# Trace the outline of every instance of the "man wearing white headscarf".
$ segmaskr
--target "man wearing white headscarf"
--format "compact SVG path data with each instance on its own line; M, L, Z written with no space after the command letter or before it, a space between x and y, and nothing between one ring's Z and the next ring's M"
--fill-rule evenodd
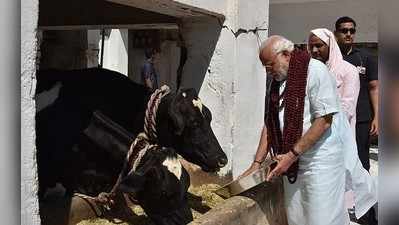
M355 214L358 219L367 212L377 201L376 181L372 179L370 175L363 167L357 154L357 147L355 139L356 109L357 100L359 92L360 84L358 72L356 68L348 62L344 61L338 45L332 32L324 28L319 28L311 31L308 42L308 48L313 58L317 59L326 64L330 72L335 78L342 107L347 116L348 120L343 122L344 125L341 130L340 135L344 144L344 157L346 173L346 190L353 190L355 207ZM350 123L350 129L348 122Z

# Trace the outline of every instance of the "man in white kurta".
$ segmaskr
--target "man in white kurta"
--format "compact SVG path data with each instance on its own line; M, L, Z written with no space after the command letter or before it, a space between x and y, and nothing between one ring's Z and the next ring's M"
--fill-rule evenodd
M357 202L362 203L357 205L358 206L356 210L359 217L365 213L371 207L376 203L377 197L376 182L362 167L354 149L356 145L348 120L340 106L339 99L336 94L335 81L321 62L317 60L311 59L309 63L305 102L303 132L304 134L309 128L314 118L333 113L333 117L332 124L329 130L315 143L313 147L300 156L299 161L299 168L297 182L291 185L284 176L285 200L287 208L288 219L290 225L297 224L348 224L348 216L342 216L342 213L347 214L344 206L334 208L334 205L342 205L345 189L343 183L345 179L345 170L344 161L351 161L349 170L351 179L356 180L353 184L358 193L355 197ZM284 107L279 114L280 125L282 130L283 124ZM280 92L284 91L285 85L281 85ZM306 215L310 213L314 215Z
M352 156L344 152L351 152L356 145L346 116L341 108L334 77L329 73L328 69L322 62L312 59L302 53L294 51L293 43L281 36L271 36L262 44L259 56L268 73L273 77L274 87L268 99L273 102L268 114L262 133L254 161L251 166L242 176L246 176L260 167L268 152L268 146L272 145L272 150L278 152L275 157L278 162L277 166L269 173L267 179L283 175L284 182L285 200L289 225L349 225L349 217L346 210L344 196L345 188L345 157ZM371 185L366 176L354 167L350 170L358 190L364 190L366 201L373 202L375 186ZM295 131L297 122L302 123L302 128ZM292 85L285 90L286 82ZM285 115L286 107L292 109ZM296 116L303 112L303 119ZM285 126L284 121L291 121ZM294 167L298 161L298 168ZM292 171L296 171L294 178ZM291 177L289 181L285 175ZM284 133L286 128L289 133ZM279 137L279 133L283 134Z
M345 172L343 148L344 143L340 135L340 120L347 120L341 110L334 79L329 73L327 67L322 63L313 59L302 61L309 63L300 64L300 73L290 73L289 68L294 67L299 55L295 53L293 43L281 36L271 36L262 44L259 56L268 73L272 76L274 81L280 82L279 91L281 96L290 96L298 93L293 93L289 90L283 94L288 74L297 77L306 81L306 86L302 87L303 93L303 120L302 137L299 132L295 146L284 147L286 152L280 152L276 157L278 164L268 175L267 179L283 175L298 161L298 169L296 173L296 180L290 177L290 183L285 175L283 177L284 181L285 203L289 225L349 225L349 217L346 210L344 198L345 186ZM251 167L243 174L245 175L258 168L266 156L269 148L267 146L278 140L275 135L279 127L275 127L269 122L275 119L269 112L267 121L268 127L264 126L255 159ZM273 115L278 117L281 134L284 133L284 109L292 105L284 105L281 100L274 103L272 110L279 110ZM295 117L296 111L286 114ZM276 100L275 93L269 98ZM305 72L307 77L301 78ZM298 113L302 113L302 109L298 109ZM288 146L283 140L282 144ZM296 121L288 119L287 121Z
M312 147L299 157L299 165L298 176L296 182L291 184L284 175L284 179L285 202L287 211L289 225L344 225L349 224L349 219L344 202L345 182L345 173L343 147L343 143L339 133L342 120L345 116L341 111L335 83L326 66L318 60L311 59L309 63L304 110L303 134L307 132L315 118L321 117L329 114L333 114L333 119L330 127ZM283 119L284 108L279 112L280 126L281 131L284 123ZM285 87L285 81L280 88L281 93Z

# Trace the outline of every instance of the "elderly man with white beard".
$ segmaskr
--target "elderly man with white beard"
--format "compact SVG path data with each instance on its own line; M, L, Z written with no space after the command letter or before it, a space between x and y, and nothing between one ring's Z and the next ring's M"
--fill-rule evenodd
M254 161L249 169L242 174L244 176L259 168L270 149L272 155L278 162L276 166L268 175L267 180L283 175L285 203L289 225L342 225L349 224L349 217L346 210L344 197L345 187L345 173L343 147L344 143L341 134L344 129L350 129L348 121L341 108L334 78L323 63L310 57L307 52L294 50L294 43L281 36L271 36L262 44L259 57L266 70L273 78L268 98L269 105L265 122Z

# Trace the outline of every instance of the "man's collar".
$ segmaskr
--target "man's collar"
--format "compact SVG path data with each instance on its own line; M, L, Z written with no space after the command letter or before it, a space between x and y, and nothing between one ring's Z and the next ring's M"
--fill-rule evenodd
M346 54L346 55L350 55L351 54L353 50L353 46L351 46L347 53Z
M345 54L348 55L355 53L359 51L359 49L353 46L351 46L350 50Z

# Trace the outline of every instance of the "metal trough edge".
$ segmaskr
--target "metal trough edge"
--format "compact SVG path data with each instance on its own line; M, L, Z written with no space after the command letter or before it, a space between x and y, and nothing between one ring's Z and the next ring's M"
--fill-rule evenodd
M190 225L261 225L288 225L284 206L283 185L282 179L276 179L271 183L265 184L261 184L237 196L231 197L221 204L212 209L189 224Z

